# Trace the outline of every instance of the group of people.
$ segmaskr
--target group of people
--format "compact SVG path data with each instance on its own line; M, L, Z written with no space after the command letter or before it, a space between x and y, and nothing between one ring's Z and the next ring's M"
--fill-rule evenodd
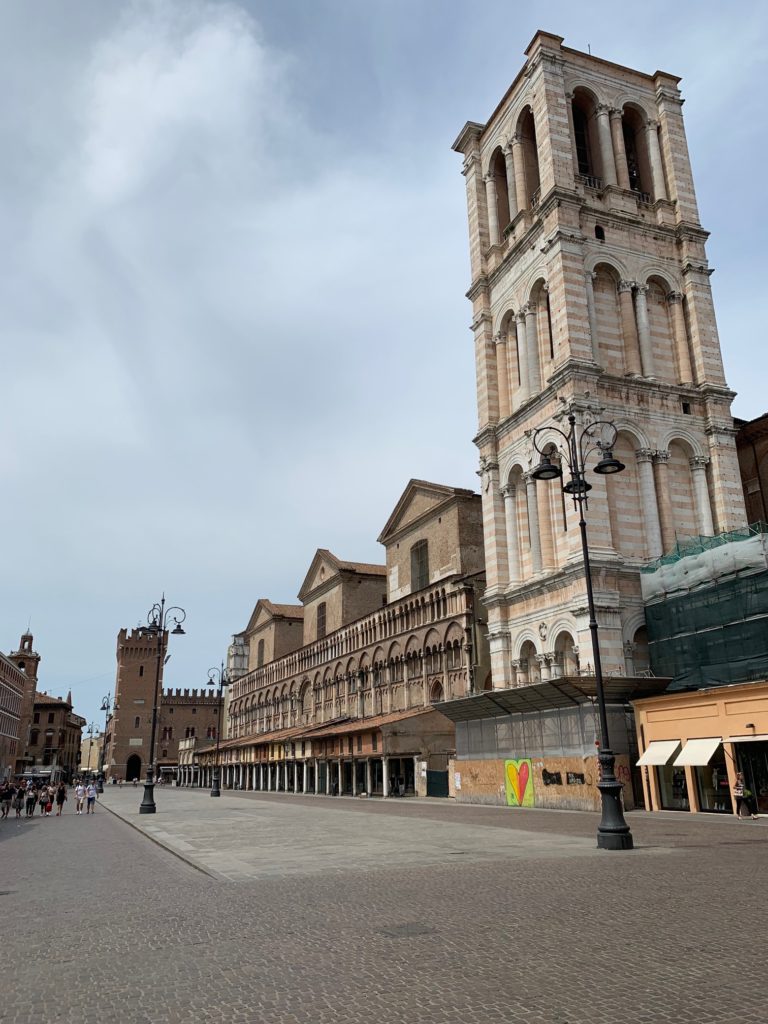
M51 816L55 805L55 815L60 817L68 797L68 787L63 781L57 784L37 783L33 780L17 783L6 780L0 787L0 820L9 818L11 810L15 810L15 816L18 820L23 817L33 818L37 807L41 816ZM97 792L94 783L77 780L74 786L76 813L94 814Z

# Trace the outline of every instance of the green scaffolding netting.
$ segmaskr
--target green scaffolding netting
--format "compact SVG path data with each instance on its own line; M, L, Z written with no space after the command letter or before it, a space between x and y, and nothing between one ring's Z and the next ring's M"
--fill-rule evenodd
M701 553L730 543L748 539L753 536L768 533L768 523L758 522L737 530L718 534L714 536L693 536L679 539L673 548L656 560L643 567L642 573L654 573L660 566L672 564L683 558Z

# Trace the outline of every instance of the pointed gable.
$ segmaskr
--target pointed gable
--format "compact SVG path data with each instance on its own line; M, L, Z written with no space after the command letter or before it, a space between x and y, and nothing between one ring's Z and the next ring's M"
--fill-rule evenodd
M325 585L333 578L339 576L342 566L340 560L327 549L318 549L313 559L298 595L299 600L306 603L308 597L318 588Z
M405 489L377 540L386 546L401 531L433 516L458 497L474 497L474 491L446 486L412 478Z

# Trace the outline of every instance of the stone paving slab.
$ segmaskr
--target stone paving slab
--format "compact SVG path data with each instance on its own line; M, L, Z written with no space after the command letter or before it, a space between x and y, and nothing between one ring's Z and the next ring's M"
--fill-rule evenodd
M343 874L356 870L377 870L442 864L452 857L461 857L476 864L501 858L512 860L534 856L550 859L599 855L593 838L488 827L488 816L475 815L476 821L466 822L409 813L403 802L392 802L390 814L382 815L369 800L359 813L350 813L352 801L295 799L290 795L268 795L246 799L227 791L217 800L200 790L168 789L156 790L157 815L139 815L140 792L125 788L105 791L103 804L155 840L209 872L231 879Z
M368 860L340 870L241 878L235 883L200 873L100 806L96 815L0 822L0 893L6 967L0 1010L2 1024L190 1024L633 1024L763 1024L766 1018L763 978L766 889L766 831L760 823L631 818L641 849L625 855L570 847L568 856L544 856L533 840L492 856L452 856L447 841L441 858L421 865L412 851L447 830L408 831L412 861L391 866L368 838L349 837L366 849ZM328 832L354 821L361 833L386 826L404 836L415 820L474 827L449 834L482 848L492 834L533 832L546 841L557 824L561 839L593 839L594 816L541 813L517 817L504 809L381 803L364 812L350 803L317 800L311 814L328 816ZM283 815L292 798L228 795L216 811L206 794L181 795L176 811L160 790L154 828L173 837L179 829L171 817L220 818L220 829L210 829L205 842L224 856L248 811L269 821L260 804L273 804L270 814ZM297 832L293 841L311 862L312 846ZM258 829L248 839L259 847Z

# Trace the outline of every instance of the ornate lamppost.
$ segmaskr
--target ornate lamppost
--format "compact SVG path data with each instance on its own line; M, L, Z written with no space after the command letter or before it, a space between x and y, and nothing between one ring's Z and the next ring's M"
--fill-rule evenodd
M149 755L144 786L144 795L138 811L142 814L157 813L154 797L155 747L158 707L160 700L160 688L166 643L166 629L171 620L175 625L170 635L184 635L185 631L180 624L186 619L186 613L182 608L175 606L166 607L164 594L160 603L156 603L150 610L147 617L147 626L141 627L141 631L147 635L156 638L157 643L156 660L156 669Z
M231 681L222 661L220 668L212 668L208 670L208 686L218 685L218 705L215 760L210 797L221 797L220 780L220 771L219 767L220 757L221 716L223 700L223 688L229 685Z
M108 726L110 715L110 704L111 694L109 693L102 699L100 710L105 713L105 727L102 739L101 749L99 761L99 768L97 780L97 792L103 793L104 772L106 756L106 742Z
M615 757L611 749L596 618L585 515L588 505L588 493L592 488L585 475L587 458L595 451L600 454L593 471L601 475L610 475L623 471L626 467L612 455L618 431L610 421L596 420L577 430L575 414L568 415L568 433L552 424L536 429L533 434L533 445L542 459L531 475L536 480L553 480L563 478L563 466L567 467L570 478L562 490L571 497L578 512L587 594L589 617L601 735L598 754L600 781L596 784L601 794L602 814L597 834L597 848L615 850L633 849L633 837L624 817L621 795L622 785L614 775ZM551 456L559 451L562 466ZM559 435L559 439L553 443L553 435Z

